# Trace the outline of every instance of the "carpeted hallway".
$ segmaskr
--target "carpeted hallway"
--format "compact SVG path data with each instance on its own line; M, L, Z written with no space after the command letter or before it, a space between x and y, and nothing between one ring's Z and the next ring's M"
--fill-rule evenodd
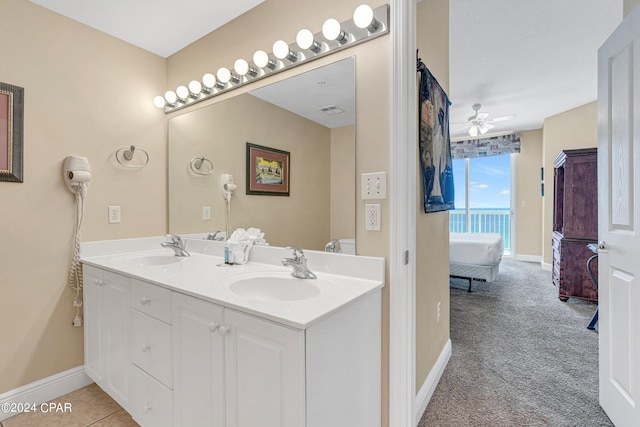
M451 279L451 329L452 357L420 422L419 427L472 426L613 426L598 404L598 333L586 328L595 309L595 304L572 299L563 304L558 298L549 273L537 264L504 259L497 280L491 284L473 282L473 293L467 293L467 280Z

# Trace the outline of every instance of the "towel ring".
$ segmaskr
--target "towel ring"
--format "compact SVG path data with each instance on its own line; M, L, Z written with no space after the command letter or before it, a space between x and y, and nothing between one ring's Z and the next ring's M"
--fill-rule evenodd
M118 163L125 167L132 168L143 168L148 164L149 160L149 156L147 152L143 149L137 148L133 145L129 147L124 147L117 150L116 155L116 159ZM143 157L139 156L138 157L139 162L136 164L131 164L127 163L134 159L136 151L142 153Z
M195 157L191 160L189 165L191 170L197 175L206 176L210 175L213 171L213 165L211 161L203 156L201 157ZM203 164L208 164L208 171L202 171Z

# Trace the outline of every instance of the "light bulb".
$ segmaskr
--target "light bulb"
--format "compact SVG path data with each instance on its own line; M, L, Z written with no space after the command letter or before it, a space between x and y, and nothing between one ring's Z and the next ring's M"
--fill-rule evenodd
M295 62L298 58L298 54L295 52L290 50L289 46L284 40L279 40L274 43L273 48L273 52L277 59L287 59L292 62Z
M285 59L289 53L290 51L288 44L284 41L283 40L279 40L274 43L273 48L273 52L277 59Z
M189 83L188 87L190 92L193 97L197 97L202 91L202 85L199 81L195 80L193 80Z
M263 50L259 50L254 53L253 57L253 61L258 67L263 68L267 66L269 62L269 58L266 52L262 51Z
M217 78L220 82L225 84L229 82L231 79L231 75L230 70L224 67L220 67L222 68L219 68L216 74Z
M210 73L208 73L204 75L202 80L204 85L207 89L209 92L216 84L216 79L214 75Z
M161 96L156 96L153 101L155 106L158 108L162 108L166 106L165 98Z
M234 65L234 69L238 74L242 76L246 75L249 71L249 65L247 61L243 59L239 59L235 61Z
M323 25L322 30L323 35L326 39L331 41L334 40L340 43L344 43L348 41L348 34L341 29L341 25L336 19L330 18L325 21Z
M172 105L176 103L177 101L177 94L173 91L170 90L165 93L164 97L168 104Z
M180 101L185 101L189 96L189 89L185 86L179 86L176 90L176 92L177 96Z
M369 32L373 32L377 30L379 23L374 17L373 11L371 7L365 4L364 4L357 7L354 12L353 16L353 20L356 26L360 28L365 29L366 28Z
M306 29L302 29L297 33L296 40L297 45L302 49L309 49L316 53L320 51L321 47L319 43L315 40L313 34L310 30Z

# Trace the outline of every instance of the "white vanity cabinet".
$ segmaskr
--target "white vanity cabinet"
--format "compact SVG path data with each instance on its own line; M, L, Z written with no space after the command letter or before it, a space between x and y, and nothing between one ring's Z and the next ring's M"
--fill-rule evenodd
M206 426L247 427L251 426L296 427L304 426L304 337L303 332L192 297L173 292L174 354L174 399L175 405L174 426Z
M305 324L260 317L257 311L244 312L209 300L84 264L85 372L143 426L284 427L379 427L381 398L381 288L376 288Z
M84 337L85 371L89 376L119 404L124 407L128 406L130 394L130 368L131 364L130 341L130 279L124 276L85 265L84 270Z

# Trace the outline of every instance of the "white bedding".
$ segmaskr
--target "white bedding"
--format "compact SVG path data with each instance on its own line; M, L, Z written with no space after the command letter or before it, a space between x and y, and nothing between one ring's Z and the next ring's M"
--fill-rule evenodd
M504 250L504 244L502 236L496 233L450 233L450 264L457 264L486 265L494 265L500 263Z

